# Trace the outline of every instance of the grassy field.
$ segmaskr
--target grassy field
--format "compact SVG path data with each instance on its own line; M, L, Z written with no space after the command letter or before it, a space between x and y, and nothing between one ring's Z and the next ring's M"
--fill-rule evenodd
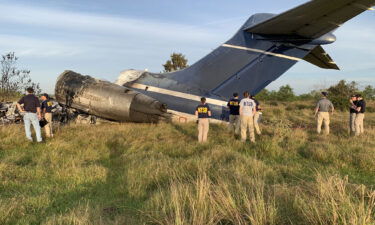
M192 224L196 225L223 224L357 224L370 225L375 223L375 113L367 113L366 118L366 135L356 138L348 135L347 121L348 113L336 113L332 120L332 134L328 137L315 134L315 124L311 109L306 108L308 103L294 103L286 109L282 106L265 106L264 118L262 126L263 134L255 144L241 142L228 133L224 125L211 125L208 144L201 145L196 142L196 124L132 124L70 125L59 127L53 139L40 144L26 142L22 125L0 126L0 224Z

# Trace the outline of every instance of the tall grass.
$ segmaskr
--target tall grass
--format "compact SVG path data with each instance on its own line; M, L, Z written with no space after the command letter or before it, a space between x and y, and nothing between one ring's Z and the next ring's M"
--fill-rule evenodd
M348 224L354 225L367 224L374 224L375 192L370 190L363 185L353 185L348 182L348 177L341 178L337 176L324 177L319 174L316 179L316 183L312 183L307 185L304 190L300 190L300 195L296 199L296 203L300 206L300 210L304 216L307 224Z
M269 198L265 191L265 185L262 180L250 180L246 186L240 185L235 180L233 184L226 181L221 181L213 182L204 174L196 180L186 183L179 181L174 181L170 184L169 191L165 193L161 192L152 199L150 204L152 208L161 208L161 211L153 211L150 216L152 221L158 224L230 224L275 224L277 211L275 204L274 198Z
M73 124L56 128L56 137L41 144L30 143L25 140L22 125L0 126L0 224L217 224L374 224L375 214L375 114L366 114L366 135L358 138L350 136L347 131L347 114L338 112L332 120L332 134L327 137L315 133L315 123L311 111L307 109L286 110L284 106L264 106L263 136L257 136L257 142L243 144L228 133L225 126L211 125L209 143L201 145L196 142L196 124L106 124L95 126Z

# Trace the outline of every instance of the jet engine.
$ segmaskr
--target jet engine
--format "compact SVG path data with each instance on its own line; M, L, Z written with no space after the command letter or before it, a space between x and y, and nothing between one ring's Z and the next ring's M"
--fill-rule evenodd
M55 99L61 104L79 110L88 114L115 121L124 122L157 123L156 122L169 120L170 116L167 112L167 106L152 98L140 93L112 83L95 79L89 76L85 76L71 71L65 71L58 77L55 89Z

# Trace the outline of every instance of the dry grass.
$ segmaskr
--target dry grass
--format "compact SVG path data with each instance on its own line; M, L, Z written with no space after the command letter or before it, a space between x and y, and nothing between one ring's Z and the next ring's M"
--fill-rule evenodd
M161 207L162 211L154 211L150 216L152 221L158 224L231 224L276 224L277 211L274 198L272 197L272 193L265 193L265 183L261 180L249 180L246 186L235 180L232 184L225 181L216 181L216 183L211 180L204 174L196 180L186 183L179 181L173 181L170 185L168 193L161 192L151 200L151 206L156 209Z
M350 137L347 132L347 113L337 113L332 122L332 134L328 137L316 134L311 110L287 110L281 106L266 107L264 116L263 135L257 138L257 144L243 144L228 134L224 126L212 125L209 136L210 142L204 145L196 144L196 124L175 125L169 124L150 125L144 124L101 125L97 126L71 125L58 128L55 138L42 144L26 143L21 125L14 125L0 128L0 224L216 224L360 224L369 225L374 224L375 212L375 114L366 114L366 135L358 138Z

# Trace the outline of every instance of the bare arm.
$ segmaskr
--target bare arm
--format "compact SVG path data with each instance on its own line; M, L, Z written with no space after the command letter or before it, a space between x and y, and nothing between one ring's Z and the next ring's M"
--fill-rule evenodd
M37 114L39 119L41 118L41 112L40 107L37 107L36 110L37 110Z
M23 108L22 107L19 103L17 103L17 107L19 111L20 112L24 112Z
M318 102L314 111L314 115L316 116L319 111L319 102Z
M195 114L195 116L198 116L198 111L196 109Z
M314 115L316 116L319 110L319 107L317 107L316 106Z
M208 111L208 116L211 117L211 111Z

